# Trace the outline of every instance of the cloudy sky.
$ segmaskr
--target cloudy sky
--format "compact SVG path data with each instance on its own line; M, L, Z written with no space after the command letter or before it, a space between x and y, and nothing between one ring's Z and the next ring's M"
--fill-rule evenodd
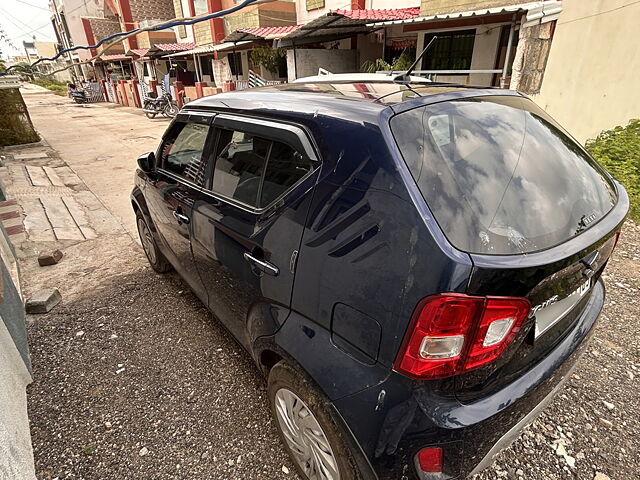
M6 40L0 40L0 50L4 59L9 55L24 54L22 44L23 41L32 41L34 34L37 41L55 41L55 34L51 25L48 0L0 0L0 29L3 30L6 36L17 49L12 48Z

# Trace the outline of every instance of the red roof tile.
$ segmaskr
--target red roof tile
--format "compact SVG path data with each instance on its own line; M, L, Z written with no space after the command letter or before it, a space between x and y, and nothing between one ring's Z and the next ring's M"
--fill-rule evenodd
M142 57L150 50L146 48L142 48L144 49L131 49L130 51L134 53L137 56Z
M190 50L195 48L197 44L188 42L186 43L158 43L154 45L154 47L163 51L170 52L177 52Z
M102 55L100 58L101 60L110 61L131 60L131 57L127 56L123 54L117 54L115 55Z
M300 28L302 25L290 25L288 26L283 26L261 27L255 28L241 29L238 31L245 33L251 34L255 36L265 38L270 36L279 35L284 35Z
M332 10L331 13L341 15L356 20L386 21L395 20L401 20L414 18L418 18L420 14L420 7L410 7L412 8L392 9L380 9L358 10Z

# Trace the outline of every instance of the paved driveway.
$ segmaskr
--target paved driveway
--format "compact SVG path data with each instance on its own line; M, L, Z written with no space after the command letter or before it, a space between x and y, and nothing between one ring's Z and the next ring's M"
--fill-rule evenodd
M130 206L129 196L139 155L156 149L169 122L166 118L147 119L140 109L117 106L109 103L78 105L66 98L42 92L42 89L27 85L22 91L32 120L37 130L103 203L112 214L118 218L128 232L137 237L134 215Z

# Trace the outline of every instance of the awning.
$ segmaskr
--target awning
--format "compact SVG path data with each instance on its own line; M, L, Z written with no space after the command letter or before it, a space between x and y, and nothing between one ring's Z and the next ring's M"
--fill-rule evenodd
M525 26L533 25L539 23L543 23L557 19L562 10L561 1L536 1L519 4L457 12L445 13L434 15L411 18L391 20L377 23L368 23L369 27L384 25L383 26L414 23L422 23L443 20L465 18L482 17L490 15L522 11L527 11L527 17L523 24Z
M148 48L144 48L142 49L131 49L126 52L127 57L128 56L134 56L143 57L148 53L149 49Z
M243 41L241 42L228 42L222 43L215 45L206 45L190 50L165 55L161 58L166 58L173 57L193 55L207 54L215 52L233 49L238 47L252 43L251 41Z
M415 18L419 16L419 6L410 8L396 9L343 10L334 10L311 21L283 37L277 42L277 46L282 47L337 40L371 32L379 25L387 21L404 20Z
M224 42L257 41L264 40L275 40L283 37L297 30L303 26L300 25L291 25L287 26L267 27L250 28L237 30L228 35L224 40Z
M154 45L147 51L146 55L150 57L155 56L161 56L164 54L175 52L181 52L191 50L196 48L196 44L192 42L187 42L185 43L158 43Z

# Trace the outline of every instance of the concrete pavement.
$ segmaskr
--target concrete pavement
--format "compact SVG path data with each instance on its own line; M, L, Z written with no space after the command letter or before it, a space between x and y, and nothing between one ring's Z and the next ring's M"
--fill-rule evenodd
M66 163L122 224L128 233L137 241L135 217L131 208L129 196L133 183L133 177L137 165L136 160L139 155L156 149L169 121L165 118L148 119L140 110L107 103L80 105L73 103L66 97L61 97L35 86L27 84L21 90L35 128L60 155Z

